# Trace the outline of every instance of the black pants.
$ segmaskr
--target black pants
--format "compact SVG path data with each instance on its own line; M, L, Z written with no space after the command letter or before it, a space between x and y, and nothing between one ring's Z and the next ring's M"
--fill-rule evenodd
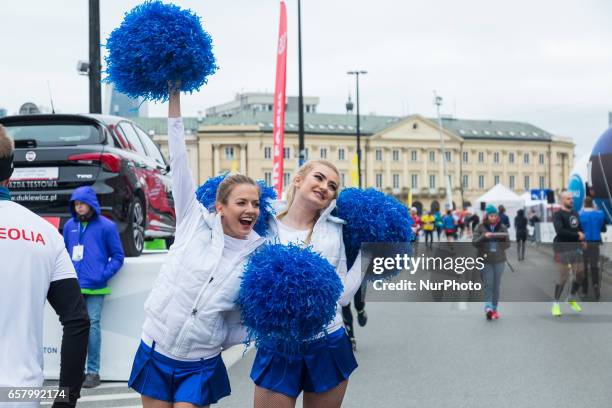
M353 317L351 309L351 305L350 302L347 306L343 306L342 309L343 320L347 333L350 338L354 338ZM359 312L365 309L365 289L366 287L364 283L359 289L356 293L353 300L354 300L355 309Z
M583 292L586 292L588 288L588 274L589 268L591 272L592 286L599 285L599 269L600 247L600 242L587 242L587 247L583 252L583 256L584 266L585 270L584 279L582 283L582 288Z
M426 246L427 246L427 243L430 242L430 248L432 247L433 243L433 230L424 230Z
M520 260L524 260L525 255L526 235L527 234L518 235L518 233L516 239L518 258Z

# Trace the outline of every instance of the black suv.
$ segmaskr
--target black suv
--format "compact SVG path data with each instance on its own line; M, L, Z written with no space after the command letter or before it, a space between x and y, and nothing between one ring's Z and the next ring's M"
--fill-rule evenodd
M119 117L88 114L40 114L2 117L0 121L15 142L15 169L9 186L13 199L53 223L60 231L71 215L69 211L69 200L72 193L78 186L89 185L96 191L103 215L115 222L118 227L126 255L137 256L142 252L145 239L166 238L168 245L172 242L175 229L175 216L168 165L160 150L147 134L131 121Z

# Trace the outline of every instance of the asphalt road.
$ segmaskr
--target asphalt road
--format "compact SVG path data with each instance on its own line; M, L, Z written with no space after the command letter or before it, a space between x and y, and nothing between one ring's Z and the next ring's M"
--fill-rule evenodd
M499 309L501 316L500 321L485 321L481 303L448 303L370 302L367 306L369 321L365 328L357 327L358 349L356 355L359 367L351 377L343 406L349 407L516 408L530 407L539 408L609 408L612 404L612 303L583 303L583 313L577 314L564 305L562 318L553 318L550 314L550 303L502 303ZM252 406L253 384L248 375L255 352L250 352L228 368L232 386L232 395L222 400L218 407L245 408ZM141 406L139 398L122 383L104 383L101 388L83 391L84 398L77 405L84 408ZM526 262L537 265L538 257L530 257Z

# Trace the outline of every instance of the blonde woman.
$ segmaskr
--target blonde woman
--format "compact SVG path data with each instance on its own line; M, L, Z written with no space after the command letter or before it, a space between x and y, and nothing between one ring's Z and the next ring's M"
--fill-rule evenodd
M326 258L336 270L344 285L344 290L338 302L335 318L321 335L307 346L304 352L295 356L286 356L274 350L259 348L250 374L255 384L254 404L256 408L293 408L297 397L304 390L304 407L331 408L340 407L348 384L348 378L357 365L349 339L343 326L341 307L348 304L361 284L361 265L358 258L351 270L347 271L345 251L342 235L344 221L332 215L339 190L339 173L334 164L326 160L312 160L303 165L296 173L287 191L287 202L275 202L276 215L270 222L271 235L283 244L292 243L308 246Z
M173 193L177 226L174 243L169 252L156 283L145 304L145 319L140 346L136 354L128 385L142 395L144 408L181 408L206 407L231 393L226 368L220 355L222 349L242 342L245 334L240 324L240 315L234 302L238 294L241 274L247 257L264 241L253 229L259 213L259 186L251 179L242 175L228 176L218 187L216 199L216 213L211 213L198 202L195 195L195 185L189 170L182 121L180 117L180 93L170 91L168 124Z

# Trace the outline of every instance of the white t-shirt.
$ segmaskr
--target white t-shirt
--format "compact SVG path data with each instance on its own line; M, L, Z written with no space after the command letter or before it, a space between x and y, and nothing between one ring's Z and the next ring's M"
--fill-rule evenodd
M284 245L291 243L300 245L304 245L310 231L311 230L298 230L290 227L286 225L279 220L277 220L278 230L278 235L280 242Z
M5 200L0 200L0 382L0 386L43 386L43 328L44 308L49 288L51 282L68 278L76 278L76 272L65 248L63 238L51 224L19 204Z

